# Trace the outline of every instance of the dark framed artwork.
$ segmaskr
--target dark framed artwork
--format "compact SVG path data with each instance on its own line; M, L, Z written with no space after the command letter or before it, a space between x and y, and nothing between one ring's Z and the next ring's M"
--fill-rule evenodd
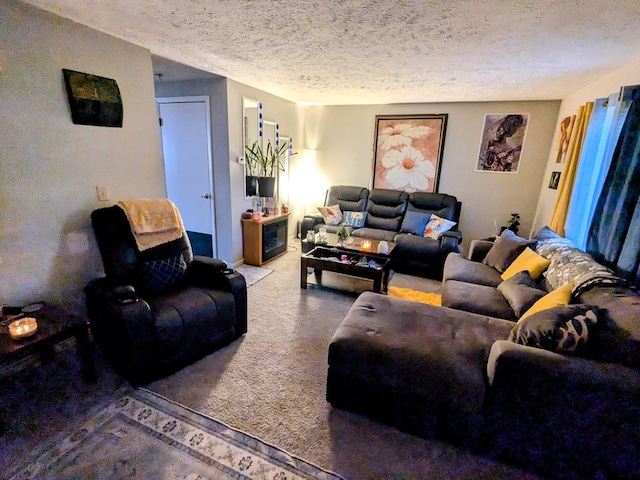
M74 124L114 127L122 127L123 117L123 107L119 89L115 80L81 72L63 69L64 78L71 112L72 120Z
M548 188L553 189L558 189L561 172L557 171L555 171L551 173L551 175L549 183Z
M523 146L529 118L529 114L486 114L483 127L480 148L476 164L476 171L487 172L517 173L520 165L520 157Z
M377 115L375 121L373 173L373 188L382 188L414 192L437 192L439 182L448 114L420 114L416 115Z

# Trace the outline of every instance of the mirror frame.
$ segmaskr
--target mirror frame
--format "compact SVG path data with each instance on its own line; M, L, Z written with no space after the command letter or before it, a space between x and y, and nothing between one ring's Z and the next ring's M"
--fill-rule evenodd
M245 153L245 146L250 145L257 140L262 148L262 133L263 129L262 118L262 103L256 100L246 97L242 97L242 147L243 169L243 177L242 181L244 198L245 200L253 198L253 196L248 196L246 186L247 169ZM255 128L249 125L250 121L255 119ZM249 115L249 110L252 110L255 109L255 118L253 114ZM255 134L255 140L250 137L251 133ZM249 130L254 130L253 133Z

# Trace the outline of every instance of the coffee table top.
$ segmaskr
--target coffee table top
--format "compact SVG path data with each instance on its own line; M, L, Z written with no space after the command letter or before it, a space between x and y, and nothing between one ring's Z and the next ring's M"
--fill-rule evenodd
M379 253L378 248L380 241L378 240L362 237L356 237L350 236L341 248L348 250L352 250L365 253L371 253L384 256L389 256L395 247L397 245L393 242L388 242L388 249L387 253ZM327 233L327 244L315 243L316 246L323 246L334 247L338 245L337 235L333 233ZM366 250L362 248L362 241L369 241L371 244L371 248Z

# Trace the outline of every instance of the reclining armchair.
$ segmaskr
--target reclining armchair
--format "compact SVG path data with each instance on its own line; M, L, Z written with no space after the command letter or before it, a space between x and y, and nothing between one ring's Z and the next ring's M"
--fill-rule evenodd
M141 385L170 374L200 359L243 335L247 330L247 293L245 279L241 274L228 268L224 261L193 255L190 243L183 226L181 238L140 251L125 211L119 205L95 210L90 216L104 267L105 277L93 280L85 288L86 300L92 334L109 359L132 385Z

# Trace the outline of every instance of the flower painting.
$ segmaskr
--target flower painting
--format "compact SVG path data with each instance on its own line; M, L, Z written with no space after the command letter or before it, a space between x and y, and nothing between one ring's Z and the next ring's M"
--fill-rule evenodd
M373 187L400 190L408 192L437 192L448 114L426 114L424 115L392 115L376 116L374 155L374 174Z

